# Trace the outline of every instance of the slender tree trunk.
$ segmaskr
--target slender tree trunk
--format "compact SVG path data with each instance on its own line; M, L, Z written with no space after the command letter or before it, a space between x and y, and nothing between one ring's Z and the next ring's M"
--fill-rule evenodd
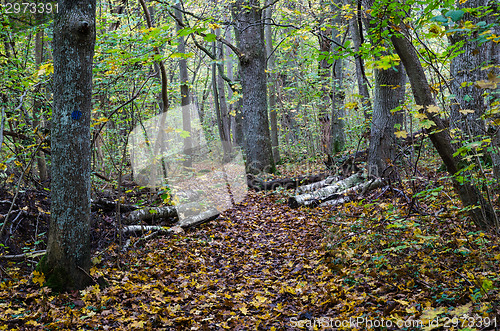
M230 159L231 151L231 147L229 135L230 133L228 125L229 125L229 120L227 112L227 106L223 82L219 80L221 72L218 73L218 67L221 68L213 61L212 68L212 83L214 103L216 112L217 124L218 129L224 155L223 156L223 160L226 161ZM219 54L217 42L213 42L213 54ZM222 96L219 94L222 90Z
M268 73L268 78L269 86L268 90L269 94L269 113L271 128L271 140L274 162L276 163L280 162L277 117L277 108L276 101L277 91L276 86L277 82L276 77L276 71L275 56L273 52L273 42L271 24L273 6L270 6L265 10L265 22L266 24L264 29L266 42L266 52ZM269 5L269 0L265 3Z
M230 119L226 97L225 88L225 84L223 78L225 65L224 64L224 48L222 43L218 42L215 45L216 49L215 50L216 56L220 64L217 66L218 74L216 77L217 91L220 108L221 124L221 128L223 131L224 140L222 141L224 153L225 155L224 159L227 160L230 158L232 151L230 140ZM216 36L220 37L220 28L215 30Z
M330 153L331 131L331 121L330 116L332 99L331 80L330 70L331 64L328 63L328 56L327 56L319 61L318 71L320 96L318 99L318 119L320 127L320 149L322 153ZM318 36L319 42L320 52L325 55L330 53L331 49L331 42L332 28L327 28L325 29L320 29L320 32Z
M243 100L242 110L243 120L243 129L246 140L245 144L247 171L251 173L268 172L275 173L275 166L271 146L267 108L266 60L262 19L262 11L259 7L259 0L236 0L232 6L232 10L235 21L237 43L241 54L239 59Z
M35 92L35 98L33 108L33 127L40 131L43 127L43 105L38 94L40 93L40 86L38 85ZM37 69L43 61L43 30L39 29L35 36L35 62ZM47 181L48 177L48 173L47 169L45 156L44 152L39 150L37 154L37 166L39 178L43 185ZM40 143L40 139L37 138L37 142Z
M492 144L494 148L492 155L493 167L493 172L496 179L500 182L500 126L495 125L490 128L492 132L493 136ZM487 63L493 67L489 73L497 78L500 78L500 48L497 43L490 41L488 44L489 56L488 54L489 63ZM497 88L490 91L489 100L489 108L492 113L500 111L500 84L497 84ZM500 36L500 25L496 24L493 29L493 33L498 36ZM491 6L495 13L500 11L500 4L497 3L496 6L492 5ZM488 19L490 23L494 23L494 17L490 16Z
M192 148L191 125L191 102L189 86L189 80L186 59L182 58L179 61L179 67L181 98L181 102L183 125L183 131L189 132L189 136L183 139L183 147L185 160L183 163L184 167L192 167ZM186 54L184 37L179 37L177 50L180 54ZM183 19L181 11L175 8L175 14L178 21L176 27L178 32L181 28L180 22L181 24Z
M92 92L92 65L96 35L95 20L96 1L92 0L78 1L60 0L58 4L59 11L54 23L54 92L53 119L51 136L52 166L51 219L46 256L41 260L40 268L46 276L47 284L57 290L81 289L93 282L88 273L90 266L90 142L90 123Z
M329 153L335 154L344 150L345 146L345 135L344 128L345 106L344 108L345 93L343 87L343 66L344 62L342 58L339 58L334 61L332 71L333 76L332 79L332 86L333 92L332 97L331 134L329 146L330 146ZM337 13L333 20L332 39L338 44L342 44L340 27L343 23L341 13ZM338 6L342 4L342 1L337 1Z
M356 72L356 76L358 87L358 91L361 97L361 101L362 107L364 113L365 119L369 120L370 116L369 114L372 108L369 91L369 84L367 78L365 74L365 68L363 59L359 52L361 46L363 42L363 37L362 22L361 18L362 12L360 7L362 2L358 0L357 3L358 8L357 8L355 17L349 20L349 29L351 34L351 38L353 43L354 50L356 54L355 59Z
M431 141L438 152L448 171L452 176L456 175L462 168L467 166L468 162L460 157L460 155L455 155L455 149L451 142L451 138L448 129L441 119L438 114L429 112L428 107L435 104L426 76L413 45L404 37L391 36L391 40L399 56L405 67L409 79L416 104L423 107L422 111L429 119L436 124L427 130ZM479 228L484 229L495 227L498 229L498 223L497 218L491 204L486 201L477 187L466 181L462 183L458 182L456 178L452 177L453 185L461 200L463 205L470 208L469 214L473 221ZM474 208L477 206L481 208Z

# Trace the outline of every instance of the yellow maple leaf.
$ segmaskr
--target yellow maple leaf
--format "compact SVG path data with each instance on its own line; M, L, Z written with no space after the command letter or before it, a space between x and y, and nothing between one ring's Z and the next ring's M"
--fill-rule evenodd
M209 24L209 28L211 29L215 29L213 30L220 28L220 25L215 23L211 24Z
M419 113L417 113L413 115L418 119L421 120L427 119L427 116L425 114Z
M406 138L408 134L407 131L403 130L395 132L395 136L398 138Z
M430 105L427 109L428 112L433 113L439 113L440 110L438 106L434 105Z

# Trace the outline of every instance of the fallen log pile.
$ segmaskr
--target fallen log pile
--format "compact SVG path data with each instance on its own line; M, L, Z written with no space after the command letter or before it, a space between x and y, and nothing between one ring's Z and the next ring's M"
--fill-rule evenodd
M288 199L288 205L292 208L297 208L301 206L317 207L318 206L335 206L350 201L350 195L357 194L361 194L362 195L368 191L385 185L385 183L382 179L378 178L366 180L364 174L359 172L343 180L335 180L335 177L329 177L322 181L301 187L296 190L299 194Z

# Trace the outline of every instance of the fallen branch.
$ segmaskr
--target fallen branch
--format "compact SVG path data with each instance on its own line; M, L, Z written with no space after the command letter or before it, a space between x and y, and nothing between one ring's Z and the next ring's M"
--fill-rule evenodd
M34 258L45 254L46 252L46 250L36 250L38 251L29 252L21 254L13 255L8 255L0 256L0 259L11 260L20 260L28 258Z

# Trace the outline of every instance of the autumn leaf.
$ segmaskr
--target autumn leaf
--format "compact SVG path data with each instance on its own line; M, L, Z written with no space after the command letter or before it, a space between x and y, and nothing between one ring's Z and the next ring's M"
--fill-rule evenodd
M399 131L397 131L394 133L397 138L407 138L408 134L407 131L403 130Z
M482 89L494 89L497 87L497 83L493 81L487 80L481 80L475 82L475 86Z
M430 113L439 113L440 111L439 107L435 105L431 105L427 107L427 111Z
M460 109L459 112L464 115L470 114L474 113L474 110L468 109Z
M32 280L34 283L40 285L38 286L43 286L45 282L45 278L44 274L40 272L35 270L32 274L33 275Z
M422 120L427 119L427 115L426 115L422 113L416 113L414 114L415 118L416 118L420 120Z

